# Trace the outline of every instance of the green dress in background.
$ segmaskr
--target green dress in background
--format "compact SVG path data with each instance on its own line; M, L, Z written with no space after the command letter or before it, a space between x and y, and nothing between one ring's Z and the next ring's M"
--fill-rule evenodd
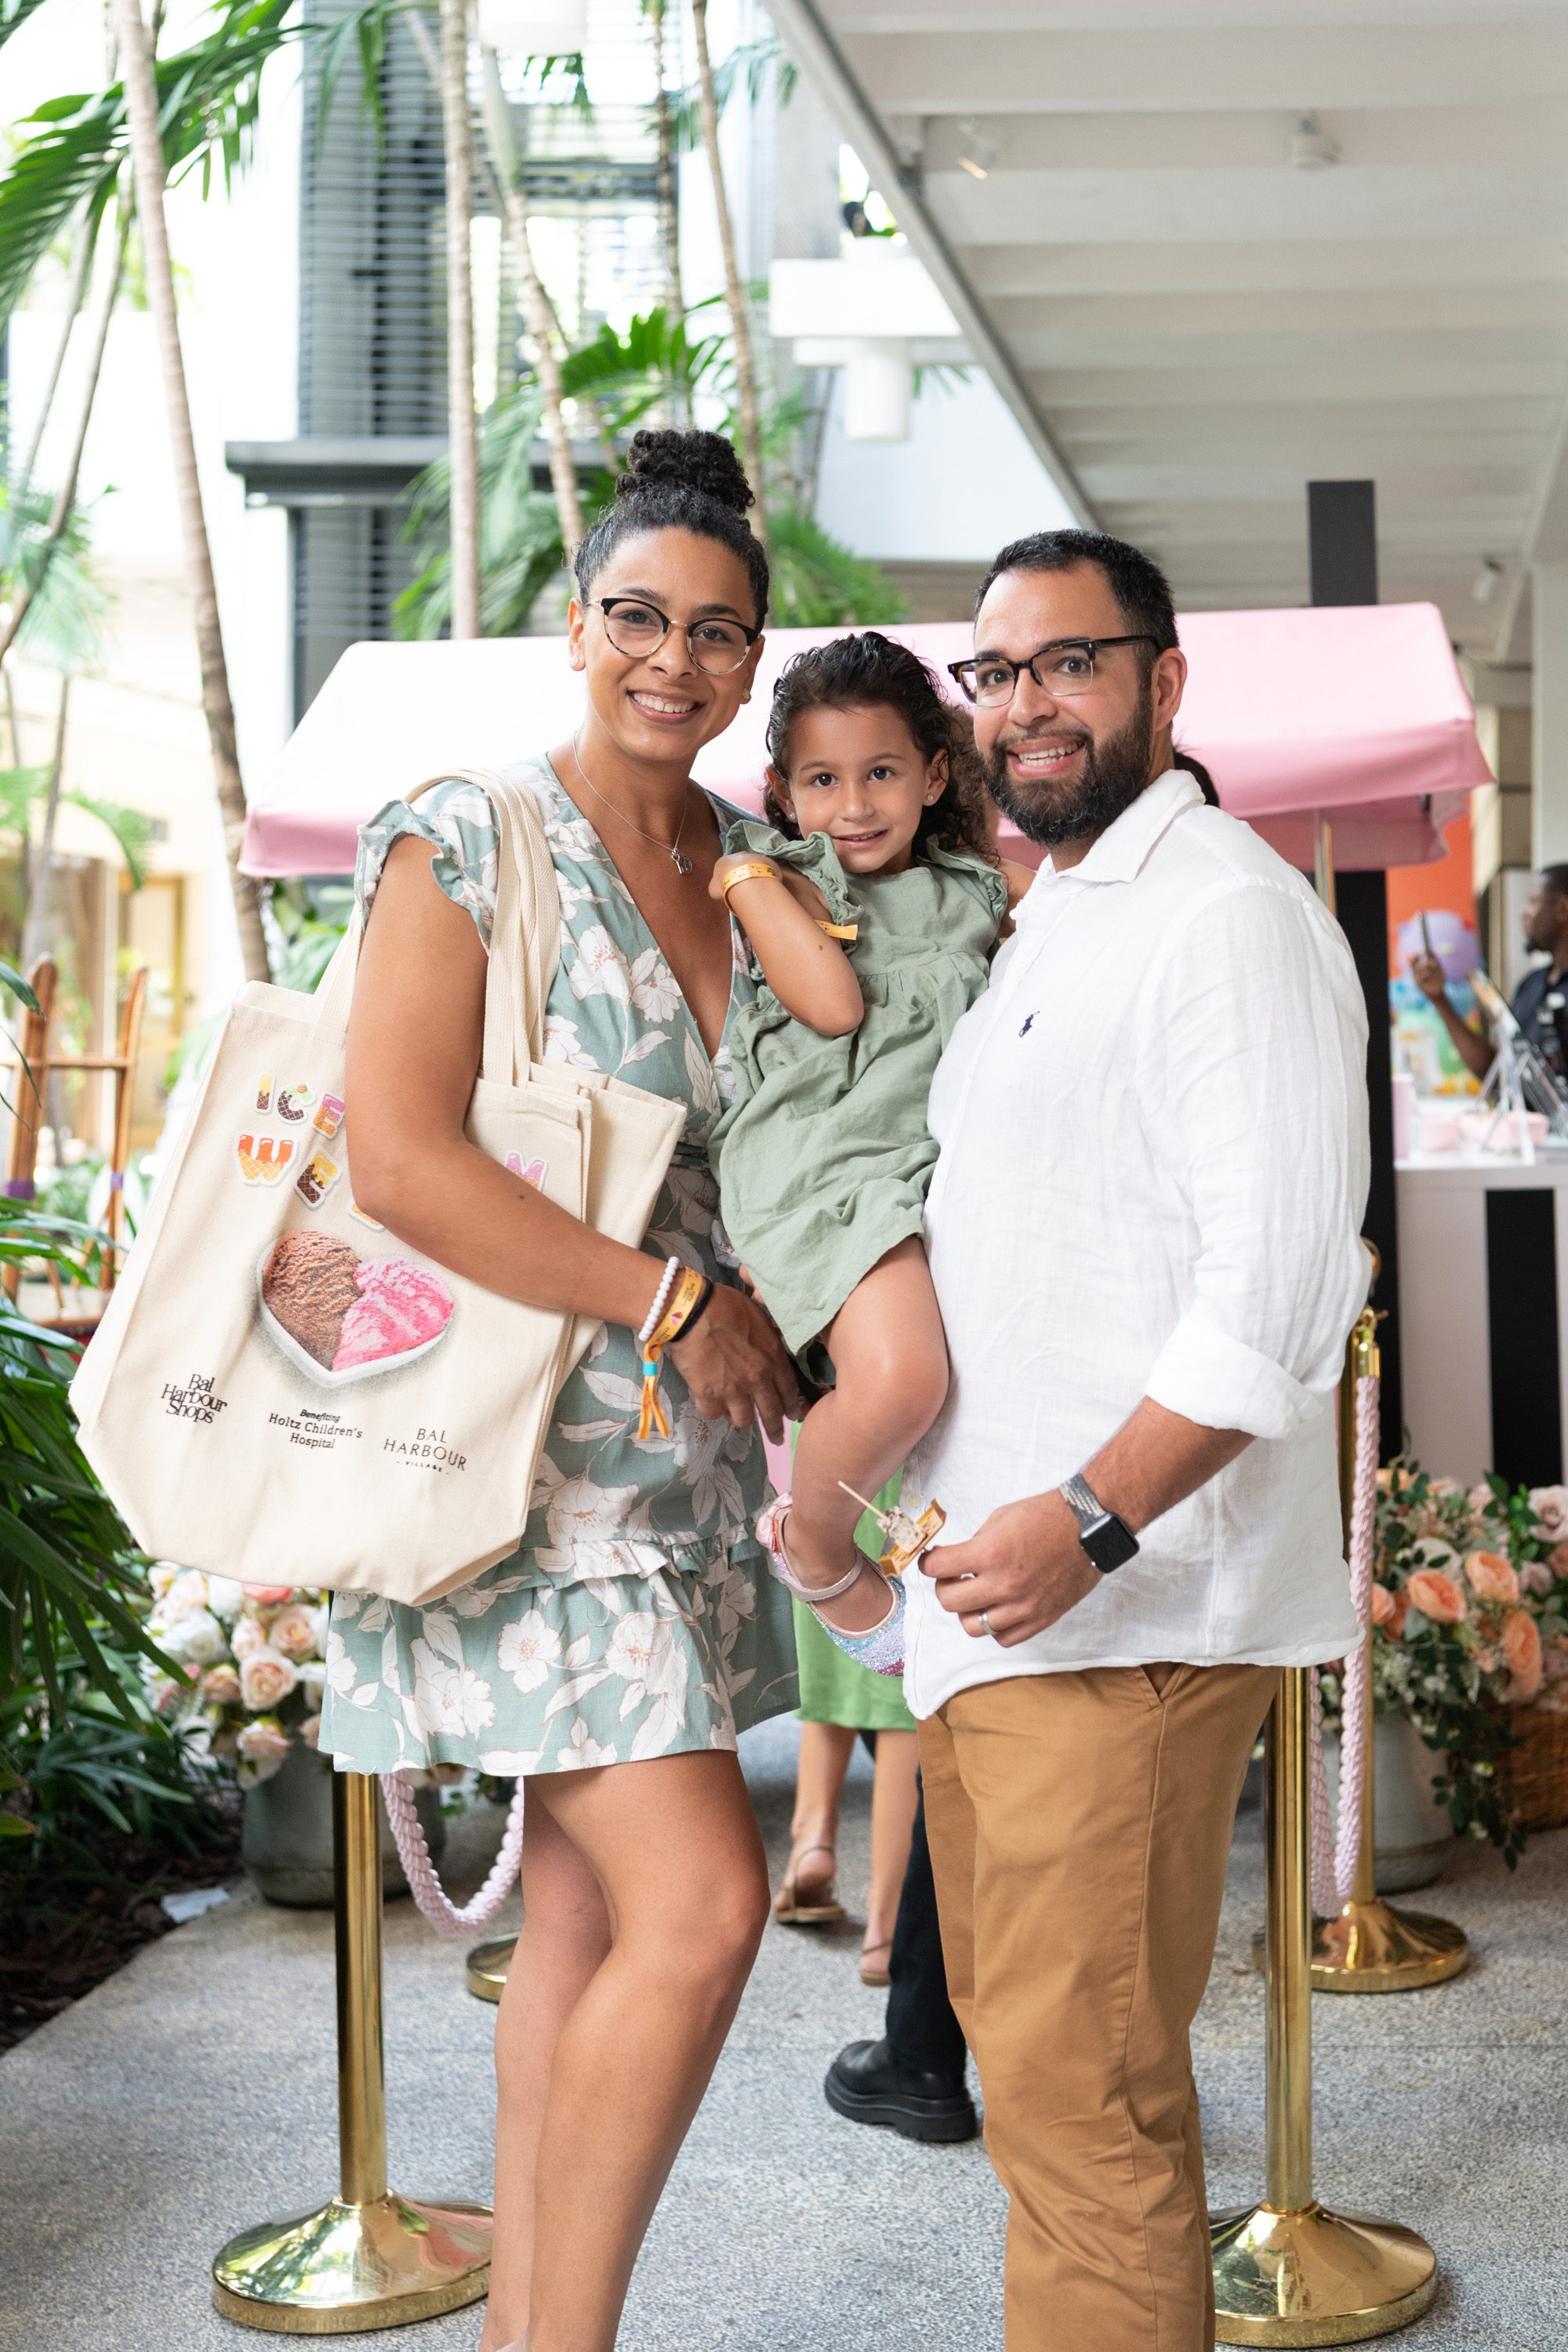
M712 1137L726 1231L793 1352L802 1350L825 1329L859 1281L893 1246L922 1230L926 1191L937 1152L925 1120L931 1079L954 1025L984 988L1007 898L1002 872L975 855L931 848L901 874L847 877L826 834L792 842L762 823L744 819L729 829L727 849L763 855L805 876L821 889L834 922L858 926L849 952L866 1006L861 1024L850 1034L826 1038L789 1015L759 973L756 1002L737 1011L729 1034L736 1097Z

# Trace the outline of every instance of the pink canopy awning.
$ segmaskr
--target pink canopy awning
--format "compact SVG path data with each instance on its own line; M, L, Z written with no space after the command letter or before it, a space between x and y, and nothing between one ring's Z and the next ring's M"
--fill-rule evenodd
M1175 740L1211 768L1225 807L1252 823L1297 866L1311 866L1318 812L1331 818L1336 865L1348 869L1422 863L1442 855L1441 829L1474 787L1491 780L1438 609L1424 604L1199 614L1182 617L1179 633L1192 669ZM568 738L582 719L584 691L560 636L426 644L360 643L344 653L251 802L241 863L261 877L343 873L353 868L357 828L385 802L439 772L503 765ZM699 782L745 804L758 805L764 761L763 730L774 677L793 653L842 631L770 631L752 698L724 735L703 750L694 770ZM939 671L973 649L969 626L959 623L890 628ZM1004 847L1033 863L1040 855L1004 826Z

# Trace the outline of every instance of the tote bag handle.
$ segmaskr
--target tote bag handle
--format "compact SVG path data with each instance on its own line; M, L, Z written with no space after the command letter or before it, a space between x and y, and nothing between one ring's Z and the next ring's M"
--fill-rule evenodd
M497 898L486 986L482 1076L494 1082L513 1086L531 1062L543 1059L544 1008L559 961L560 918L553 864L535 801L525 785L485 771L450 770L405 794L408 803L438 782L470 782L487 792L495 816L498 835ZM357 905L342 939L324 971L310 1000L318 1024L346 1029L363 927Z

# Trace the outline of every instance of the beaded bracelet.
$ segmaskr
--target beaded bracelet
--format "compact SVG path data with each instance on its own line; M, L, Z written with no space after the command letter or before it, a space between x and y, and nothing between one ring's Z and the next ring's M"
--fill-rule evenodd
M707 1306L713 1286L705 1276L683 1266L676 1279L671 1296L648 1337L641 1343L643 1377L637 1437L645 1441L655 1430L665 1438L672 1433L658 1393L658 1381L664 1349L680 1337Z
M663 1313L672 1286L681 1267L681 1260L672 1255L667 1260L661 1279L649 1312L637 1336L639 1347L643 1347L655 1330Z

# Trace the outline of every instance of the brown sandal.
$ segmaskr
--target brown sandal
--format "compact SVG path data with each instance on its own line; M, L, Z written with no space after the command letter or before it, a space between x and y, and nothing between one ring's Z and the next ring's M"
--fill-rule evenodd
M807 1855L822 1850L836 1857L835 1849L818 1841L793 1853L773 1906L773 1916L776 1924L797 1925L832 1925L840 1923L846 1916L845 1907L836 1898L834 1874L830 1874L824 1887L813 1897L801 1900L798 1884L800 1864Z
M875 1954L886 1954L890 1956L892 1939L889 1937L863 1945L860 1957L859 1970L861 1981L868 1987L885 1988L890 1985L890 1975L887 1962L873 1962L871 1956Z

